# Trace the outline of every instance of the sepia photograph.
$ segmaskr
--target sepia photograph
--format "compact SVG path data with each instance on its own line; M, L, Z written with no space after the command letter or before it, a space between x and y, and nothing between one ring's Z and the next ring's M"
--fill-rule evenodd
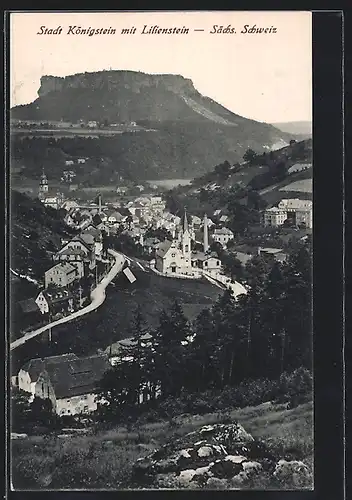
M37 12L11 12L9 16L9 292L9 443L11 486L12 491L96 490L314 490L314 442L312 294L313 234L312 13L307 11L223 11Z

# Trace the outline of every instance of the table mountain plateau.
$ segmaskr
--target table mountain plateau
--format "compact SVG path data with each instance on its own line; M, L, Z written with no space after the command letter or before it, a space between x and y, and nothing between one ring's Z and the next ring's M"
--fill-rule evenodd
M266 123L262 123L239 116L213 100L200 94L193 85L192 81L179 75L150 75L139 72L117 70L78 74L65 77L43 76L36 100L30 104L13 107L10 118L25 121L57 121L75 123L93 120L103 125L104 129L112 124L137 124L137 131L121 133L108 137L99 136L99 130L94 132L97 142L96 152L114 164L105 181L110 182L114 180L114 175L128 172L131 177L150 179L156 178L193 177L208 172L218 163L226 159L231 162L239 161L249 146L259 152L286 145L292 136ZM87 144L93 139L73 136L62 138L62 129L59 136L54 130L50 138L57 136L55 147L69 155L74 155L77 150L81 155L88 151ZM48 148L50 137L42 137L38 131L27 133L44 141L42 145ZM24 163L31 160L29 153L23 156ZM14 134L16 143L24 138ZM63 140L70 143L63 146Z

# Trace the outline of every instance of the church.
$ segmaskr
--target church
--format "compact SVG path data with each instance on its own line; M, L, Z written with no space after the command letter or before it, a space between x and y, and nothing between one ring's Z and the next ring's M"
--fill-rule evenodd
M204 217L203 244L203 252L193 252L191 247L192 237L194 233L193 228L189 228L187 216L185 211L182 227L175 233L172 241L166 240L158 246L155 256L155 266L156 270L166 275L175 275L198 276L201 270L212 272L218 272L221 268L221 263L216 254L209 252L208 231L208 223L207 216Z

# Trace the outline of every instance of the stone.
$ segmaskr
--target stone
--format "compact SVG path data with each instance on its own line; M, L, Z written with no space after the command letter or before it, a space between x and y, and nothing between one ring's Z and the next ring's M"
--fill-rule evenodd
M218 489L228 489L228 483L225 479L221 479L214 477L212 477L207 480L206 485L207 488Z
M193 469L187 469L182 471L181 471L178 477L178 482L179 482L185 485L189 484L193 478L196 473L197 472Z
M312 486L312 478L311 472L309 468L304 462L300 461L292 461L280 460L276 465L273 475L278 481L282 483L287 487L299 488Z
M179 453L179 456L185 458L191 458L191 456L188 450L183 449L183 451L182 449Z
M209 446L202 446L202 447L198 449L198 456L201 457L207 457L213 454L213 449Z
M243 456L237 455L228 455L223 459L226 461L230 461L235 464L240 464L246 460L247 460L247 458Z
M215 463L210 469L214 476L220 478L224 478L228 479L233 477L241 471L243 470L242 467L241 463L233 463L232 461L226 460L219 460L221 461L216 461Z
M243 461L242 464L244 471L247 475L250 474L252 474L261 470L262 470L263 467L262 466L259 462L251 461Z

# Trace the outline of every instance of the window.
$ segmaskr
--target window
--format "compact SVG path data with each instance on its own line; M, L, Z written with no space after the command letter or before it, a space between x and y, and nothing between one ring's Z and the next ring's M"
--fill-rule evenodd
M207 266L208 266L208 262L204 262L204 265Z
M88 412L89 408L88 406L84 406L84 412Z
M220 262L218 260L217 263L218 267L220 264Z
M175 257L175 255L177 254L173 253L172 252L171 257Z
M185 245L185 252L188 252L189 250L189 246L187 245Z

